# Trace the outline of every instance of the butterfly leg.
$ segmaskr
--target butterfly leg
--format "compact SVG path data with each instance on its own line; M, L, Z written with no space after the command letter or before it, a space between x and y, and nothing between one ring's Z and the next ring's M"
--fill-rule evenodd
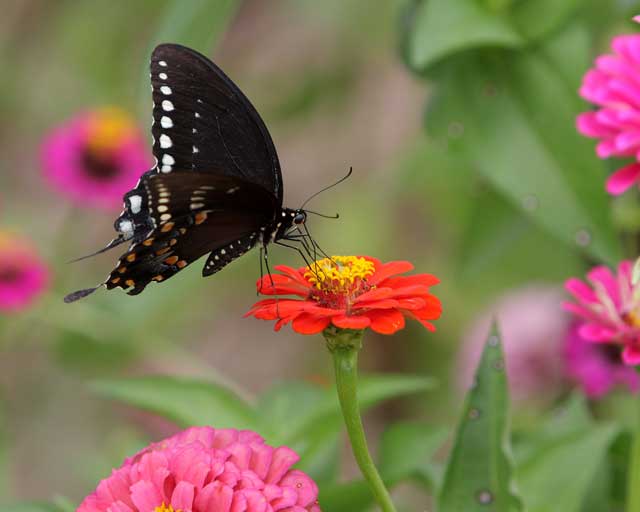
M284 243L280 240L275 242L277 245L291 249L296 251L301 256L305 263L307 267L312 267L307 257L303 251L298 247ZM302 239L297 239L283 238L286 240L293 242L302 242Z
M272 288L274 285L274 281L270 269L268 261L268 250L266 244L261 245L259 250L260 268L260 286L257 292L258 296L262 291L264 273L264 269L266 266L267 273L269 276Z

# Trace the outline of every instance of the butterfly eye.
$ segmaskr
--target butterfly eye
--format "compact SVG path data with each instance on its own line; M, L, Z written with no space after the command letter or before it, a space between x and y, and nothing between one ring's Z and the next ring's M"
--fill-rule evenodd
M304 211L300 211L295 214L293 221L293 223L297 225L305 223L306 219L306 214Z

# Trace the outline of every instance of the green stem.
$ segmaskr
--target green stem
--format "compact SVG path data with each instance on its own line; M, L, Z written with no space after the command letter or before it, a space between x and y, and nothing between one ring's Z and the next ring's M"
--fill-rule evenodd
M632 446L630 454L627 487L627 512L640 512L640 403L636 400L638 408L635 431L633 435Z
M383 512L396 512L395 507L373 461L368 448L359 408L357 393L357 367L358 353L362 345L363 331L356 331L345 329L336 329L331 327L324 331L324 335L333 358L336 378L336 386L344 420L354 456L363 475L367 481L376 501L380 506Z

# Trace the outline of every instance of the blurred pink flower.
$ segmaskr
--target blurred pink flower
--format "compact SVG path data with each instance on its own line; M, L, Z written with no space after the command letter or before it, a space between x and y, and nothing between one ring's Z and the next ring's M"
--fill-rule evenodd
M640 390L640 376L636 372L634 368L624 365L620 357L620 349L615 346L590 342L579 335L579 324L575 324L568 333L565 351L568 375L580 386L589 398L599 398L605 395L615 387L619 385L625 386L634 393Z
M580 114L577 119L577 127L579 132L586 136L600 139L596 149L597 156L604 159L613 156L625 158L633 158L634 162L619 169L607 179L606 190L613 195L621 194L640 181L640 35L624 35L613 38L612 43L613 54L600 55L595 62L595 67L586 73L580 91L582 97L600 107L595 111Z
M31 305L45 289L49 281L49 272L47 267L37 254L34 248L25 240L15 235L0 231L0 312L16 312L24 309Z
M589 342L613 344L621 349L623 362L629 365L640 365L640 285L633 286L631 280L632 262L624 261L619 264L617 275L608 268L603 266L594 267L587 275L588 284L577 278L566 280L565 287L574 297L578 303L568 302L564 304L565 309L584 319L578 330L579 335Z
M564 296L561 289L549 286L533 285L506 294L475 319L465 335L458 359L458 384L465 392L473 382L474 375L491 323L495 317L498 322L502 337L511 397L514 403L528 404L535 403L541 404L550 402L564 391L567 382L563 357L563 349L570 319L562 310L561 305Z
M134 186L138 179L152 164L143 139L133 120L125 112L115 108L104 108L80 114L54 129L45 139L42 149L42 162L46 177L59 192L80 206L114 209L121 205L123 195Z
M193 427L159 443L153 444L127 460L106 479L100 482L96 490L83 501L76 512L299 512L321 512L317 502L318 487L305 473L290 468L298 459L297 454L287 447L273 448L267 445L259 435L250 431L216 430L210 427Z

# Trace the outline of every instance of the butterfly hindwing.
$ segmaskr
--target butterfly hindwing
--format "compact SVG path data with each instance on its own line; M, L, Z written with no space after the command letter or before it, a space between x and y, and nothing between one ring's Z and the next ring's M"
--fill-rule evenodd
M282 204L282 177L275 147L264 123L255 109L236 85L211 61L193 50L175 44L162 44L154 50L151 61L151 80L153 92L153 152L158 161L159 173L169 173L176 169L189 170L206 173L213 172L242 179L262 187L269 192Z
M161 282L173 276L183 268L207 253L212 252L207 264L203 270L203 275L210 275L253 247L260 240L261 230L274 210L273 197L260 187L237 179L224 176L197 174L187 171L177 171L170 174L159 174L145 175L140 186L148 203L142 206L153 228L141 241L132 244L128 252L121 256L117 265L106 281L107 288L121 287L129 290L129 294L138 294L151 281Z

